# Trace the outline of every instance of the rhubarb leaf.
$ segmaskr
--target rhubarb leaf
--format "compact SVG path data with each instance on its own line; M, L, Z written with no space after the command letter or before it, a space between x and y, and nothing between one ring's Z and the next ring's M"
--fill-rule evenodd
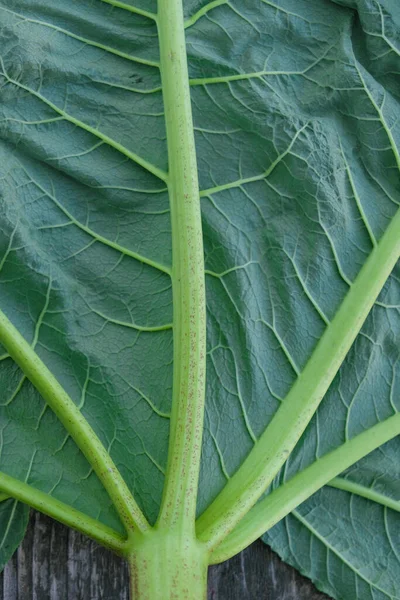
M265 0L207 2L185 0L188 55L203 215L208 313L207 401L198 512L204 510L243 461L296 381L357 275L395 215L400 202L399 49L400 12L395 1ZM117 8L111 0L86 0L66 6L61 0L0 0L0 190L0 307L72 397L103 442L147 517L154 522L160 503L166 463L172 380L172 343L171 244L168 194L164 180L168 165L154 1L139 0ZM84 457L6 351L0 356L1 422L0 469L122 532L122 527L107 495ZM319 410L275 485L329 450L399 410L399 277L394 273ZM320 544L308 562L298 556L317 544L311 525L335 530L342 548L349 540L348 520L354 502L358 516L369 501L329 487L297 510L305 522L296 521L296 536L304 539L294 552L282 532L289 520L267 535L272 546L336 598L368 598L365 588L343 591L340 578L346 564L339 559L323 570ZM372 487L396 500L400 499L384 448L342 476ZM360 570L360 549L372 539L386 549L390 536L383 520L362 535L345 557L351 573ZM381 593L370 590L371 598L396 597L391 586L399 571L395 545ZM381 554L371 552L370 580L379 572Z

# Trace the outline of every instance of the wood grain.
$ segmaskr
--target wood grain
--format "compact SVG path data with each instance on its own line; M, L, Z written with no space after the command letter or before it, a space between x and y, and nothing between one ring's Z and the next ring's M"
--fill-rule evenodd
M0 600L129 600L127 567L124 561L77 533L38 513L33 513L25 540L13 558L6 567L0 581ZM310 582L284 563L268 548L259 542L224 564L210 568L208 600L329 600L327 596L318 592Z

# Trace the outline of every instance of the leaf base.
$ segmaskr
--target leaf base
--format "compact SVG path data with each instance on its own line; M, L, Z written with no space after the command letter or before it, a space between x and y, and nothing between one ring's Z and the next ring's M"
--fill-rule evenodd
M207 553L204 547L193 537L162 530L155 530L135 540L129 557L131 596L131 600L205 600L207 596L207 572L208 566Z

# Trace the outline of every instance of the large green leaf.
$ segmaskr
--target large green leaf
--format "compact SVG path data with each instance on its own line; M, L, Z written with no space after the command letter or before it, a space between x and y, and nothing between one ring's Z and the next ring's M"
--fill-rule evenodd
M210 3L186 0L187 41L202 203L207 275L208 329L208 388L199 507L202 512L242 462L294 383L365 261L393 218L400 200L399 54L400 8L395 0L334 3L328 0L235 0ZM0 0L1 136L0 306L71 395L102 440L149 519L154 520L160 503L167 450L172 374L171 246L168 195L159 175L168 168L156 29L152 19L99 0L66 3L61 0ZM267 536L272 546L336 598L395 598L400 552L393 539L400 526L395 512L332 488L323 490ZM399 409L399 276L393 275L323 403L278 482ZM80 451L5 351L1 357L1 469L115 528L121 528L111 502ZM400 494L390 453L399 454L396 440L343 476L400 501ZM145 11L156 11L156 0L129 3ZM359 526L366 510L371 511L370 527Z

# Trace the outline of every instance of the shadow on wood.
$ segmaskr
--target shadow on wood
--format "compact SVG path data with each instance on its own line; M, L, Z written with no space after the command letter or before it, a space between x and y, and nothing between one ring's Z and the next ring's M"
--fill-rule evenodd
M6 568L0 582L0 600L129 600L127 567L124 561L77 533L38 513L33 513L25 540ZM328 600L327 596L319 593L311 583L286 564L261 542L256 542L251 547L224 564L210 568L208 600Z

